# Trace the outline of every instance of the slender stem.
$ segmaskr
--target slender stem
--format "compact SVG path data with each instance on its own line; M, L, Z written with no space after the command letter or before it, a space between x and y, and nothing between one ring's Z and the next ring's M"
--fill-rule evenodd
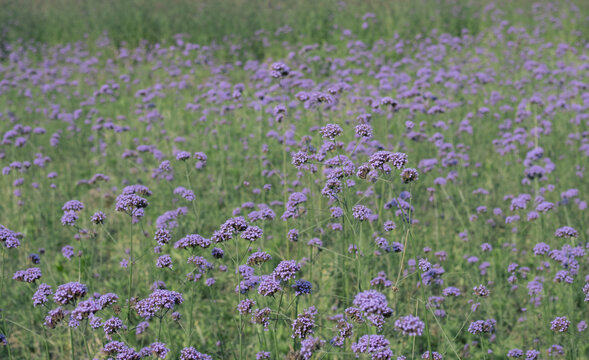
M427 301L425 293L425 285L422 277L420 272L420 285L422 292L422 300L424 308L424 312L425 328L427 343L429 355L430 360L433 360L433 356L431 346L431 336L429 330L429 323L427 311Z
M75 359L74 339L73 338L73 328L71 327L69 327L70 342L71 350L72 359Z
M131 221L130 228L130 235L129 233L130 241L130 255L129 253L130 261L130 267L128 283L128 292L127 317L127 323L131 325L131 299L133 280L133 268L134 264L133 253L133 225Z

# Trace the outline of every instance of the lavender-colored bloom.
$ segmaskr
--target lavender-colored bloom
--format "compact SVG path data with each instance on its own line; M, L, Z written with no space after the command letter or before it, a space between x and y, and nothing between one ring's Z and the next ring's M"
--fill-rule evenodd
M148 297L137 302L135 309L140 316L147 320L151 319L153 317L160 311L165 311L174 309L175 305L181 304L184 300L181 293L167 290L155 289Z
M18 271L14 274L12 279L18 281L30 283L34 282L42 277L42 273L40 268L30 268L26 270L20 270Z
M48 296L53 295L52 291L51 286L48 285L43 283L39 285L32 298L33 302L33 306L36 307L40 305L42 305L48 302Z
M180 359L181 360L213 360L213 358L209 355L198 352L195 348L191 347L186 347L181 350Z
M202 248L206 248L211 245L211 241L197 234L189 234L179 240L174 244L174 248L178 248L182 249L193 248L198 246Z
M353 217L358 220L360 221L364 221L368 219L372 212L371 211L368 207L361 205L355 205L352 210L353 210Z
M99 212L94 213L91 218L91 222L95 224L103 224L106 219L106 215L101 211L97 211Z
M290 68L285 64L281 62L276 62L271 65L271 69L270 74L273 78L280 78L288 76L290 72Z
M168 255L161 255L163 256L159 256L156 262L156 267L161 268L168 268L172 269L173 267L172 260L170 256Z
M433 351L432 350L431 356L428 350L421 355L421 359L428 359L439 360L443 360L443 356L437 352Z
M282 261L277 265L272 274L273 274L274 278L282 282L285 282L296 277L296 273L301 269L301 264L296 262L295 260L285 260L287 261Z
M325 343L325 341L318 338L310 337L301 341L301 345L300 356L301 356L303 360L309 360L312 356L315 351L320 349Z
M261 238L263 234L263 230L260 228L256 226L249 226L246 230L241 233L241 238L247 240L251 242L255 241L260 238Z
M397 331L401 331L403 335L414 336L422 336L425 327L425 323L419 319L419 317L411 315L406 316L402 317L395 321L395 328Z
M557 332L567 332L570 325L570 322L565 315L564 317L556 317L551 323L551 330Z
M184 151L180 151L176 153L176 160L181 161L185 161L191 158L191 154L188 152Z
M116 317L112 317L104 322L103 327L104 332L107 339L112 340L111 335L117 332L122 329L126 329L126 327L123 323L122 320Z
M584 332L588 327L587 323L583 320L577 324L578 333L579 332Z
M265 252L258 251L250 255L247 260L247 264L253 266L262 264L272 259L272 256Z
M419 176L419 174L416 169L410 168L406 168L404 169L403 169L400 175L402 182L406 184L413 182L418 180Z
M367 290L356 295L353 304L355 306L365 313L366 318L375 326L380 329L384 323L384 319L392 315L393 311L388 305L385 295L375 290Z
M271 358L271 354L270 352L266 352L262 351L257 353L256 354L256 360L262 360L269 359Z
M339 136L343 131L343 130L340 125L334 124L327 124L327 125L321 128L320 132L323 138L326 138L331 140L335 139L335 137Z
M272 296L276 293L283 290L282 289L280 285L280 282L275 279L274 277L270 276L263 276L258 287L258 293L263 296Z
M251 313L253 306L257 303L253 300L249 299L246 298L239 303L237 307L238 310L241 315L245 315Z
M61 216L61 221L64 226L74 226L77 219L78 219L78 215L75 211L69 210L70 211L65 211L62 217Z
M490 295L490 291L483 285L479 285L473 288L473 290L475 295L482 297L487 297Z
M305 339L309 335L314 333L315 321L315 315L318 313L314 306L312 306L305 310L303 314L299 314L292 324L292 332L293 330L292 338L296 338Z
M545 243L541 242L541 243L536 244L533 249L534 255L543 255L549 252L550 250L550 246Z
M136 335L139 335L144 333L150 327L149 322L145 321L143 321L138 324L137 325L135 331Z
M70 259L74 256L74 248L70 245L65 245L61 250L62 254L65 258Z
M87 286L78 282L69 282L58 287L53 297L53 299L56 304L65 305L76 301L86 295L88 291Z
M14 248L18 248L20 245L20 241L18 240L24 236L20 233L15 232L7 228L0 224L0 242L4 243L5 247L9 249Z
M155 356L157 358L165 359L167 355L170 350L166 347L166 344L159 342L155 342L149 345L149 347L151 355Z
M523 350L515 348L516 349L512 349L507 352L506 356L510 358L518 358L523 356L524 354Z
M63 212L72 211L80 211L84 209L84 204L81 202L77 200L69 200L71 201L67 201L63 206L61 210L65 211Z
M423 272L427 272L427 271L431 270L432 266L430 262L426 259L422 259L419 259L418 265L419 269Z
M472 334L476 335L484 333L491 333L494 329L496 323L495 319L489 319L485 320L479 320L472 322L469 326L468 331Z
M171 233L168 229L164 228L158 228L155 233L154 238L158 244L158 245L162 246L168 243L171 239L172 238Z
M372 360L389 360L393 358L393 353L390 347L390 343L384 336L380 335L364 335L359 339L357 343L353 343L351 347L353 352L357 354L363 353L366 354L370 354Z
M61 306L57 308L49 311L47 316L45 318L44 325L52 329L54 328L65 318L66 314L66 313Z
M578 232L574 228L567 226L559 228L555 232L555 236L561 238L578 237Z
M295 290L295 296L298 296L306 294L311 294L312 290L312 285L309 281L303 280L296 280L294 285L290 286Z
M289 241L293 242L297 242L299 237L299 231L296 229L290 229L287 236L289 240Z
M268 331L269 320L269 316L271 312L271 308L265 307L267 308L260 309L256 309L252 312L251 321L254 324L259 324L264 326L264 331Z

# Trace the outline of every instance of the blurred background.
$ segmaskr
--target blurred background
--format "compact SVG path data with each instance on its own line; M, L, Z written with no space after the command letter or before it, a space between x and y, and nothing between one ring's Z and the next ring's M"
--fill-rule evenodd
M342 40L342 32L349 29L357 39L369 45L375 41L398 36L402 38L413 37L417 34L427 34L433 30L458 35L465 29L474 36L484 30L492 20L484 8L494 7L501 10L502 17L533 28L535 19L530 13L534 8L533 4L550 4L542 1L434 0L289 0L68 0L0 0L1 43L9 43L33 41L52 45L80 41L94 42L107 35L114 45L134 46L143 40L153 43L165 43L182 33L190 42L203 45L212 44L228 47L239 42L243 56L261 59L273 54L281 55L281 47L265 45L263 37L279 35L283 41L307 44L326 43L336 45ZM589 32L589 19L584 22L563 22L560 33L552 34L556 38L568 36L574 31ZM589 15L589 1L573 0L558 8L576 11Z

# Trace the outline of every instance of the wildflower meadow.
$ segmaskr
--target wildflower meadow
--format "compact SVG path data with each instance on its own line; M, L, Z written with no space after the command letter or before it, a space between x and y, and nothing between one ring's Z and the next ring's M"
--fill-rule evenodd
M144 1L1 1L0 21L0 359L179 359L183 360L244 359L318 360L323 359L589 359L589 179L584 177L589 169L589 5L581 1L384 0L366 1Z

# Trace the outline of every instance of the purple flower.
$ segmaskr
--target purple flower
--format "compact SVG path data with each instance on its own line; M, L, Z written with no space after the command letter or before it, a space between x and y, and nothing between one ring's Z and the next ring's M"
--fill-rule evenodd
M473 290L475 295L482 297L487 297L490 295L490 291L483 285L479 285L473 288Z
M151 344L150 344L149 348L151 352L151 354L155 356L157 358L165 359L169 350L166 346L166 344L159 342L155 342Z
M523 356L524 354L523 350L515 348L508 351L506 356L510 358L518 358Z
M335 124L327 124L327 125L321 128L320 132L323 138L326 138L331 140L335 139L335 137L339 136L343 131L343 130L339 125Z
M311 294L312 290L312 285L309 281L303 280L297 280L294 282L296 283L291 286L295 291L295 296L297 296L305 294Z
M13 280L30 283L34 282L42 277L42 273L40 268L30 268L26 270L20 270L16 272L13 276Z
M245 315L251 313L252 309L252 307L257 303L253 300L249 299L244 299L238 304L237 308L239 312L241 315Z
M246 230L241 233L241 238L247 240L251 242L255 241L260 238L261 238L263 234L263 230L260 228L256 226L249 226Z
M368 219L372 212L371 211L368 207L361 205L355 205L352 210L354 218L360 221L364 221Z
M61 250L62 254L65 258L70 259L74 256L74 248L70 245L65 245Z
M135 330L136 335L139 335L145 332L150 327L149 322L145 321L141 321L143 322L138 323Z
M176 153L176 160L181 161L185 161L191 158L191 154L188 152L184 151L180 151Z
M393 353L390 347L390 343L384 336L380 335L364 335L359 339L357 343L353 343L351 347L353 352L357 354L363 353L366 354L370 354L372 360L389 360L393 358Z
M103 224L106 219L106 215L101 211L97 211L99 212L94 213L91 218L91 222L95 224Z
M416 169L410 168L407 168L403 169L400 175L402 182L406 184L413 182L418 180L419 174Z
M78 219L78 215L75 211L71 210L69 210L64 212L63 216L61 217L61 221L64 226L74 226L77 219Z
M87 294L88 291L87 286L78 282L69 282L58 287L53 297L53 299L56 304L65 305L74 302L83 297Z
M431 355L430 354L428 350L421 355L421 359L424 359L443 360L443 356L437 352L433 351Z
M174 309L175 305L181 304L184 300L181 293L167 290L155 289L148 297L137 302L135 309L140 316L147 320L151 319L153 317L160 311L165 311Z
M40 305L42 305L48 302L48 296L53 295L52 291L51 286L48 285L43 283L39 285L37 289L32 298L33 302L33 306L36 307Z
M269 359L271 358L271 354L272 353L268 352L261 351L256 354L256 360L262 360Z
M247 264L253 266L262 264L272 259L272 256L265 252L258 251L250 255L247 260Z
M310 336L306 339L301 341L301 345L300 356L301 356L303 360L309 360L312 356L314 351L315 351L321 348L325 343L325 341L318 338L315 338Z
M265 307L267 308L260 309L256 309L252 312L251 321L254 324L259 324L264 326L264 331L268 331L269 320L269 316L271 312L271 308Z
M126 327L123 323L122 320L116 317L112 317L104 322L103 327L104 332L107 339L112 340L111 335L117 332L122 329L126 329Z
M277 265L272 274L274 278L282 282L285 282L296 277L296 273L301 269L301 264L296 262L295 260L285 260L287 261L282 261Z
M171 255L161 255L163 256L159 256L156 262L156 267L161 268L167 268L172 269L173 267L172 260L170 256Z
M80 211L84 209L84 204L81 202L77 200L69 200L71 201L67 201L63 206L61 210L65 212L70 211Z
M318 313L314 306L312 306L305 310L303 314L299 314L292 324L292 332L293 330L292 338L296 338L305 339L309 335L314 333L315 321L315 315Z
M416 336L422 336L425 327L425 323L419 319L419 317L411 315L407 315L395 321L395 328L397 331L401 331L403 335Z
M555 231L555 236L561 238L576 237L574 238L578 237L578 232L574 228L567 226L565 226L560 228Z
M570 325L570 322L565 315L564 317L556 317L551 323L551 330L557 332L567 332Z
M174 244L174 248L178 248L183 249L193 248L198 246L202 248L206 248L211 245L211 241L197 234L189 234L179 240Z
M274 277L270 276L263 276L260 282L258 289L258 293L263 296L272 296L276 293L283 290L282 289L280 285L280 282L275 279Z
M479 320L472 322L469 326L468 331L472 334L476 335L484 333L491 333L494 329L496 323L495 319L490 319L486 320Z
M195 348L191 347L186 347L186 348L181 349L180 360L213 360L213 358L207 354L203 354L197 351Z
M380 329L384 323L384 319L392 315L393 311L388 305L385 295L375 290L367 290L356 295L352 305L357 307L362 311L363 311L367 319L375 326Z

